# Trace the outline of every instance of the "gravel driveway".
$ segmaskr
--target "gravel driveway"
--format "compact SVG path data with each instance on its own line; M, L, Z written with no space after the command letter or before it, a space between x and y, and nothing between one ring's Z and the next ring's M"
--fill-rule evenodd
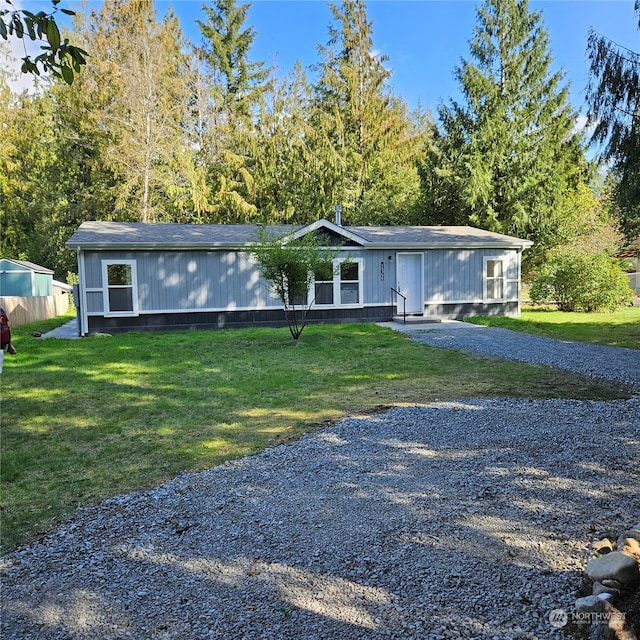
M242 639L341 640L379 638L432 640L446 638L554 640L564 634L549 623L550 610L572 610L574 593L594 539L640 521L640 396L631 400L606 402L503 400L477 400L393 409L384 414L349 418L295 442L200 473L185 474L150 491L117 497L79 512L77 517L41 540L2 559L2 640L54 639Z
M596 378L612 380L624 383L640 391L640 350L553 339L504 329L453 321L432 325L427 329L398 324L392 326L397 330L406 332L414 339L432 346L453 348L471 352L485 356L516 360L536 364L541 364L555 367Z

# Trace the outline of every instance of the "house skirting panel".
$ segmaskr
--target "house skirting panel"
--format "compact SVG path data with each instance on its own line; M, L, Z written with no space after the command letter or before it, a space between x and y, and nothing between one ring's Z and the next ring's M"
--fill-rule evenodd
M111 334L131 331L156 331L179 330L242 328L251 327L282 327L287 325L283 309L265 309L263 310L208 312L201 312L142 314L135 317L110 317L88 316L88 334L105 333ZM392 320L396 307L390 305L349 309L312 309L307 316L308 323L382 322Z

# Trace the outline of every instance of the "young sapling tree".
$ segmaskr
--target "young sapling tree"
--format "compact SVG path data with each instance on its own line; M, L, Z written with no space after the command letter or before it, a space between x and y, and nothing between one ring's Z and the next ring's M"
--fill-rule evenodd
M339 247L324 246L321 237L312 232L300 238L289 236L270 239L263 227L259 236L258 245L253 249L253 254L258 263L262 276L269 281L275 294L284 306L284 312L289 329L294 340L298 340L307 322L308 314L315 300L315 294L311 293L314 280L331 280L337 268L335 261L340 252Z

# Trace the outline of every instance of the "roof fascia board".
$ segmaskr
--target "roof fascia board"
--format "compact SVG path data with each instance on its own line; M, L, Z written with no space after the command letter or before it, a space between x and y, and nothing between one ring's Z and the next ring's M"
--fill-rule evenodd
M2 258L2 261L4 261L8 262L13 265L19 267L24 270L26 270L26 267L18 261L10 258Z
M65 243L66 248L74 250L140 250L145 249L152 250L156 249L169 250L188 250L199 249L203 250L234 249L251 249L256 246L258 242L214 243L210 242L194 243L179 243L138 242L122 243L103 242L99 243ZM524 240L511 242L504 241L444 242L381 242L367 241L351 233L349 239L366 246L367 249L395 249L406 250L429 249L485 249L514 248L523 250L532 246L533 242ZM281 238L285 243L303 236L312 231L306 231L306 233L292 234Z
M428 249L498 249L504 248L517 249L525 249L532 246L533 242L526 240L510 242L504 241L480 241L466 242L455 241L445 242L369 242L367 248L372 249L401 249L405 250Z

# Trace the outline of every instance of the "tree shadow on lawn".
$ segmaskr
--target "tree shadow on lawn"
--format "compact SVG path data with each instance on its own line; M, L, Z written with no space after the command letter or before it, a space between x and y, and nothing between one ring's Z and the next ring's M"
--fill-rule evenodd
M493 391L493 378L468 355L428 348L384 329L352 326L338 332L311 331L303 344L293 344L285 331L194 332L187 334L130 334L113 338L92 338L84 340L30 340L3 379L3 513L5 549L19 543L27 530L37 534L52 525L52 517L64 517L77 507L122 492L149 487L184 470L205 468L257 451L270 444L290 440L357 407L361 409L455 393L460 398L482 390ZM370 330L377 331L375 356L364 368L354 355L371 345ZM519 378L503 374L499 384L520 388ZM343 354L341 363L322 355L330 342L332 354ZM389 368L396 361L413 360L409 365ZM282 360L282 366L273 367L274 353ZM491 364L492 375L506 364ZM397 358L400 347L410 356ZM398 389L403 393L388 394L389 388ZM584 383L576 377L576 390ZM469 379L456 374L462 370Z
M640 508L638 459L640 450L638 401L606 403L489 400L394 409L385 414L349 419L297 441L198 474L185 474L150 491L114 498L80 513L78 518L25 550L6 580L4 617L10 637L34 638L43 633L70 633L79 638L126 632L137 638L194 637L301 638L379 637L384 632L395 638L454 630L465 636L508 638L520 629L551 639L563 636L547 622L551 608L571 610L595 529L621 530L633 524ZM28 557L47 555L47 565L38 571L39 589L27 588L37 578L27 570Z

